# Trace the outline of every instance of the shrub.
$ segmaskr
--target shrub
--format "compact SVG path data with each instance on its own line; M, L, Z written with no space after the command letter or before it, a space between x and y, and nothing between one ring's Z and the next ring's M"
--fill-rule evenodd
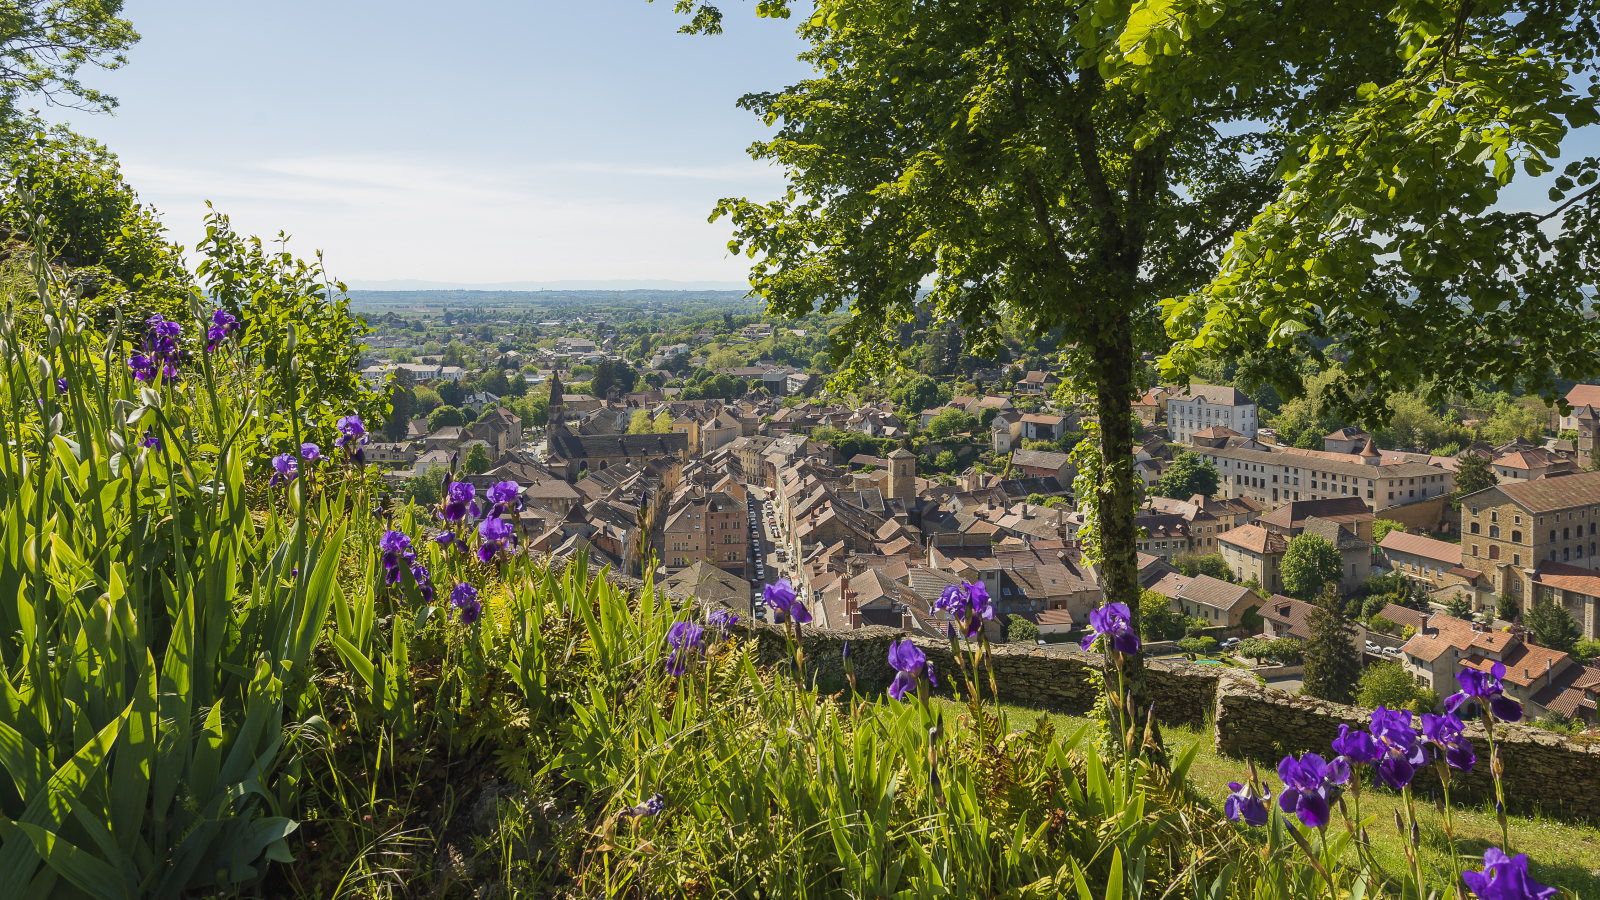
M1383 634L1393 634L1398 629L1396 623L1384 616L1380 615L1374 615L1368 622L1368 627L1373 631Z
M1587 664L1600 658L1600 640L1594 639L1586 639L1576 643L1571 651L1574 658L1580 663Z
M1389 709L1409 709L1419 697L1418 687L1409 673L1398 662L1384 661L1364 669L1360 677L1357 690L1357 703L1361 706L1371 709L1381 705Z
M1178 643L1178 648L1185 653L1197 655L1209 655L1215 652L1218 646L1218 642L1210 636L1202 636L1182 639Z
M1041 632L1035 623L1019 615L1011 614L1008 619L1007 626L1007 639L1012 642L1027 643L1034 643L1040 638Z

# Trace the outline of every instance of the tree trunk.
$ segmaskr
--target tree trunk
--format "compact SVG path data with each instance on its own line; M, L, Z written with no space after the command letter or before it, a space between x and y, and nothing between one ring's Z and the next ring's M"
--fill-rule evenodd
M1103 601L1127 604L1135 630L1139 629L1139 605L1138 538L1134 520L1140 493L1135 483L1133 433L1131 423L1133 393L1136 385L1135 366L1141 364L1134 346L1131 316L1124 314L1117 317L1101 339L1096 353L1098 362L1097 399L1100 421L1102 462L1110 493L1100 498L1099 515ZM1109 710L1108 723L1117 729L1120 737L1125 737L1131 723L1135 728L1134 741L1141 740L1152 701L1141 656L1123 659L1123 689L1134 721L1124 721L1114 703Z

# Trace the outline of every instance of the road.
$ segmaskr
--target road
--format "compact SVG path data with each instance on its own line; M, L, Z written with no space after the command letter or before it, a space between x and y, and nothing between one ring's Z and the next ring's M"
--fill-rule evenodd
M789 573L786 565L778 561L778 548L785 546L781 533L774 522L767 521L774 511L770 502L753 496L748 506L755 528L752 534L752 553L762 561L761 575L750 578L753 586L752 599L759 598L762 594L765 585L774 583ZM772 612L769 608L761 618L772 622Z

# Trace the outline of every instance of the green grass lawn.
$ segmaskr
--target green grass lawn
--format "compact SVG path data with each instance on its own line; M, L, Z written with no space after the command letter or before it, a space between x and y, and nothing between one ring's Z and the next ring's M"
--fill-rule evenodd
M1600 898L1600 828L1522 815L1509 820L1514 852L1529 854L1531 875L1542 883L1562 887L1582 897ZM1216 754L1210 728L1174 727L1163 731L1174 758L1198 742L1201 748L1189 774L1200 791L1216 799L1219 809L1230 782L1244 780L1245 763ZM1402 871L1406 864L1394 819L1400 804L1400 795L1366 785L1362 795L1362 812L1369 819L1368 833L1380 865L1390 872ZM1492 808L1456 805L1455 817L1458 853L1479 856L1485 847L1500 845L1500 833ZM1448 864L1449 852L1440 817L1426 796L1418 802L1425 859ZM1042 714L1066 734L1092 722L1082 717L1050 713L1004 704L1013 729L1026 729ZM1274 761L1258 761L1258 771L1276 795L1278 788ZM1573 790L1595 790L1600 786L1573 784ZM964 711L965 707L946 700L954 712Z

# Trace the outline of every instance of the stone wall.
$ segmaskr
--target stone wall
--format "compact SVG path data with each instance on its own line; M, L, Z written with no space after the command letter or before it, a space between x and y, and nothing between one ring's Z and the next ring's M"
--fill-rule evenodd
M1269 768L1290 752L1315 751L1328 758L1340 724L1365 729L1371 717L1368 710L1278 692L1231 679L1217 690L1214 722L1216 750L1231 757L1254 759L1260 766ZM1507 801L1514 810L1536 807L1563 818L1600 819L1600 743L1586 743L1536 728L1504 725L1497 737L1502 754ZM1488 762L1488 744L1482 724L1471 723L1466 732L1477 752L1478 763L1470 774L1452 774L1452 798L1482 800L1494 796ZM1423 797L1440 783L1431 766L1414 781Z

